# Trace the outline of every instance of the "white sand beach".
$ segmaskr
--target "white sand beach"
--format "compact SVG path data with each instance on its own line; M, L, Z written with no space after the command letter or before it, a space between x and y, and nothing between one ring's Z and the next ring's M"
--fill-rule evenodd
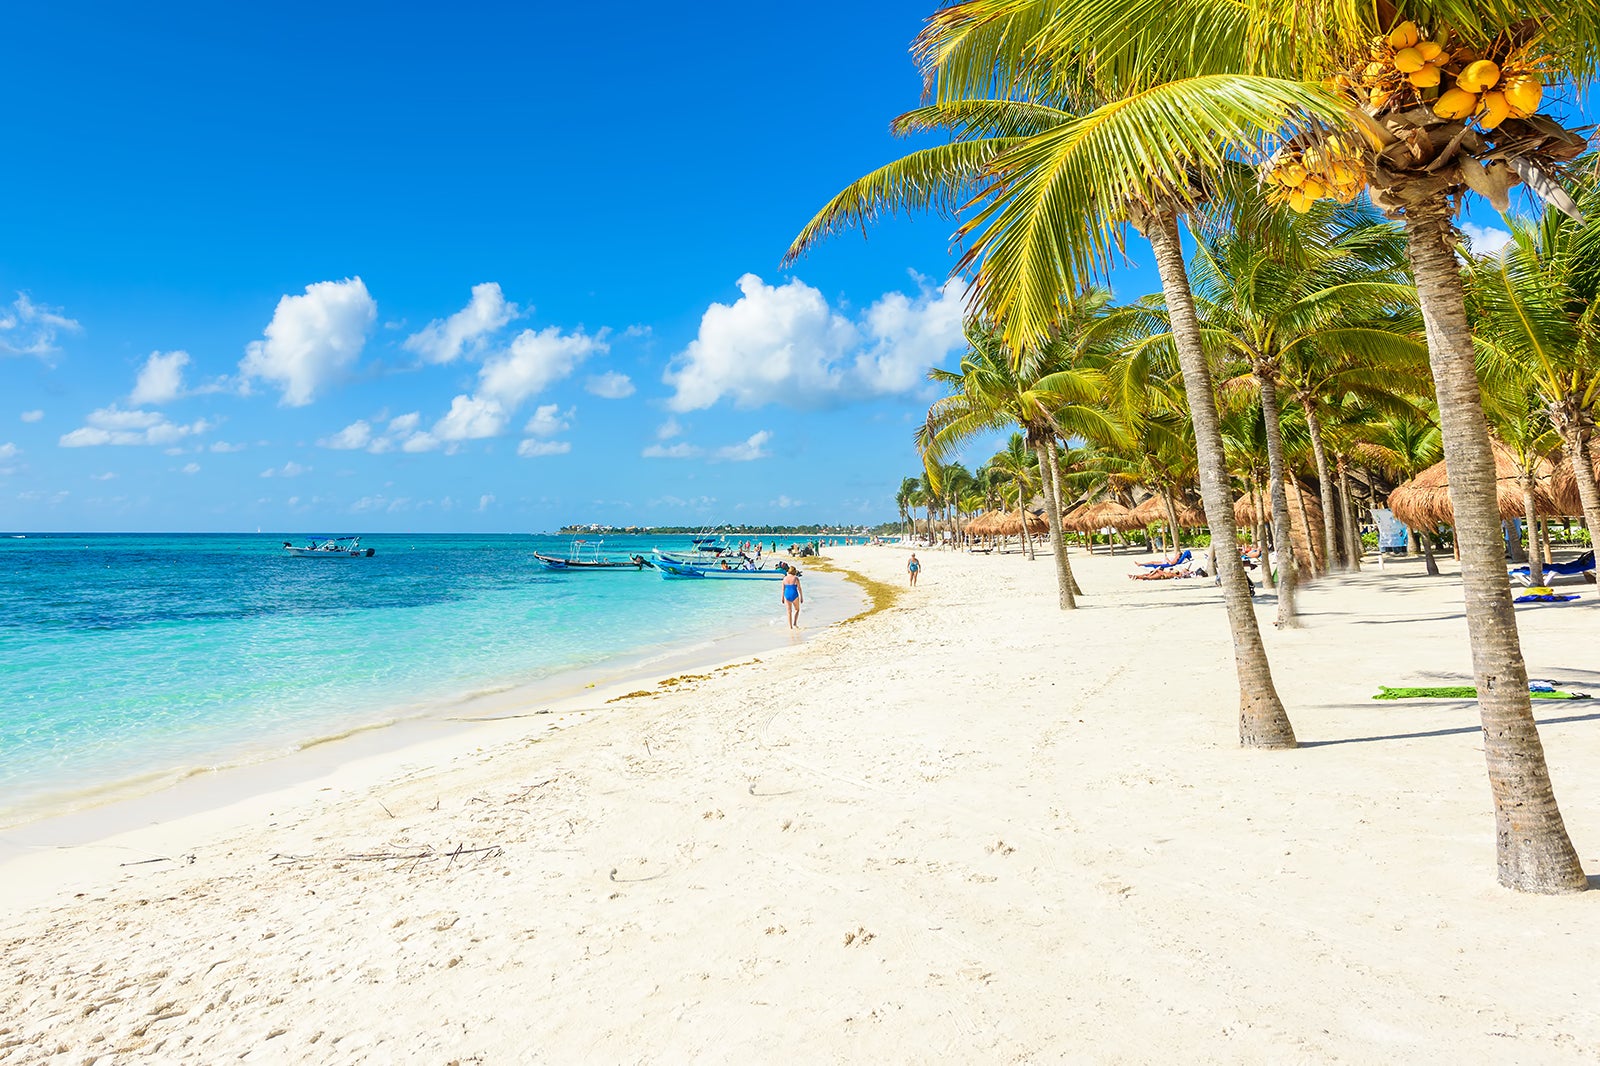
M0 1062L902 1062L1590 1062L1600 1059L1600 892L1552 898L1517 895L1495 884L1492 814L1474 706L1465 701L1373 702L1378 685L1471 683L1459 586L1407 562L1306 588L1303 630L1273 632L1269 598L1260 607L1276 679L1303 746L1289 753L1240 750L1228 629L1217 591L1207 581L1130 583L1134 557L1072 557L1087 595L1079 612L1057 611L1049 561L927 552L919 587L882 612L623 700L600 689L465 733L331 768L318 779L76 848L37 848L0 865L5 966L0 1002ZM1558 800L1588 872L1600 875L1600 703L1536 703ZM1582 602L1519 612L1530 673L1600 694L1591 585ZM903 550L834 549L833 562L900 585Z

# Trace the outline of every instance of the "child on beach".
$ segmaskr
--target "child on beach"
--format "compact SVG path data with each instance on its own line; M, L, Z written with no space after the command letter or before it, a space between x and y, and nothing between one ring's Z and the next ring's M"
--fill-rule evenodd
M921 565L914 552L910 557L907 567L909 578L909 583L911 587L916 587Z
M782 584L781 599L787 610L789 628L797 628L803 597L800 581L800 571L795 567L786 565L787 572Z

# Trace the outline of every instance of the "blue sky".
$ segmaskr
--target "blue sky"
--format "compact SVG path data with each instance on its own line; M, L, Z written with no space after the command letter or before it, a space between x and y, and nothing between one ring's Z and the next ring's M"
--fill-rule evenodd
M931 1L879 3L678 7L530 4L20 5L7 13L8 58L0 73L12 150L0 184L0 527L25 530L546 530L565 523L870 522L892 519L899 479L918 470L910 435L927 406L925 368L956 358L961 292L947 285L950 225L943 219L899 220L828 242L787 272L777 268L789 240L833 191L906 148L886 133L890 117L917 104L921 85L906 51ZM1119 271L1115 288L1131 297L1157 288L1143 265ZM976 464L993 450L986 441L964 457Z

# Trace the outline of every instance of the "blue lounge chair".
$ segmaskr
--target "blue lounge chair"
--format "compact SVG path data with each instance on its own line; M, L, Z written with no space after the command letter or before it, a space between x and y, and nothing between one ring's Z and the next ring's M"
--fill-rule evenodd
M1136 565L1158 570L1162 570L1182 565L1190 561L1192 557L1191 549L1184 549L1175 560L1168 562L1140 562Z
M1546 577L1553 574L1563 576L1579 576L1596 569L1595 554L1592 550L1577 558L1565 563L1545 562L1544 573ZM1526 578L1530 576L1529 565L1508 570L1508 576Z

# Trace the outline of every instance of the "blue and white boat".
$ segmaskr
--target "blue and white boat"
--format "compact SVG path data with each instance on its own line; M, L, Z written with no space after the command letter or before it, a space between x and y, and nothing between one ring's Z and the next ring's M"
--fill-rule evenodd
M787 570L778 566L768 567L759 567L747 560L739 563L725 559L715 564L691 564L671 561L663 558L658 554L654 564L663 579L693 579L700 578L726 580L781 580L787 575Z
M631 554L625 559L614 559L603 557L600 553L600 547L603 541L596 541L591 545L583 540L574 540L565 558L533 552L534 559L544 569L557 572L622 571L641 571L654 566L652 562L637 554Z

